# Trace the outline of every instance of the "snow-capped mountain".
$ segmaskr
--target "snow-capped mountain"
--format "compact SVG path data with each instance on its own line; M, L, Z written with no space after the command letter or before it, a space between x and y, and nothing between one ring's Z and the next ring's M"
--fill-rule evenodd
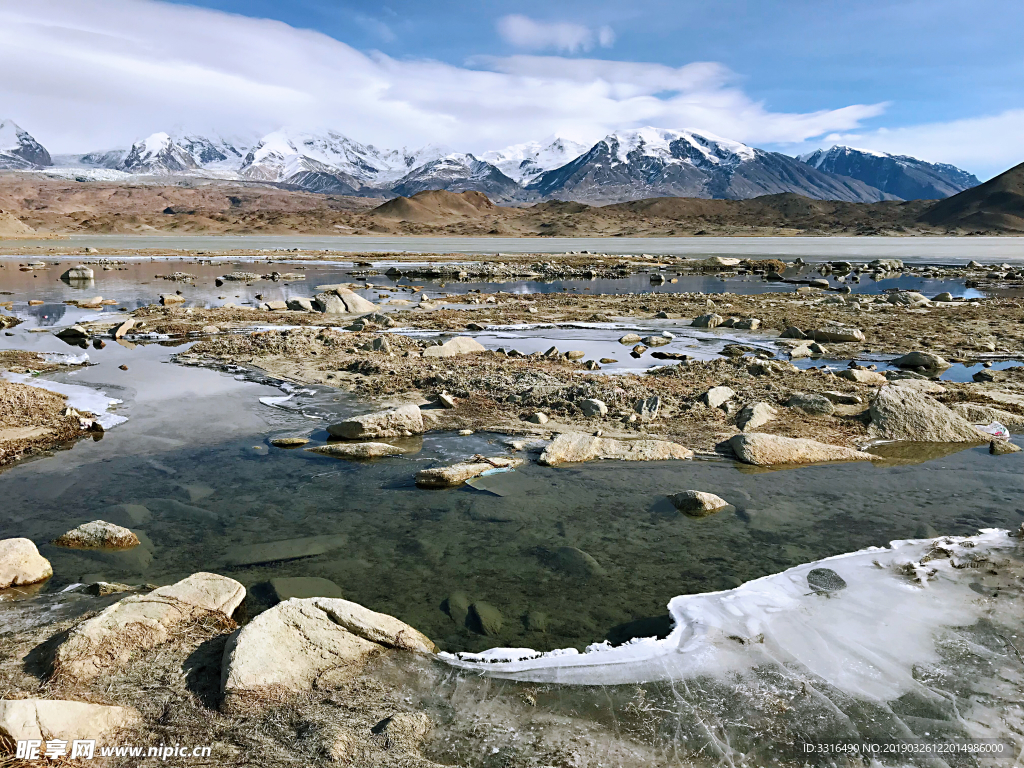
M117 149L93 151L79 156L61 156L62 161L66 158L84 166L98 167L110 169L116 169L122 162L129 151L129 149L119 148Z
M942 199L978 185L979 181L975 176L952 165L928 163L909 156L891 154L836 145L827 150L820 149L797 158L819 170L856 179L902 199Z
M190 155L195 163L202 168L215 170L238 171L253 142L248 142L241 139L230 139L218 136L209 137L192 133L172 134L172 139L175 144Z
M173 141L168 133L157 132L135 143L118 166L117 170L134 173L163 175L198 170L200 166L195 160L191 153Z
M525 186L542 173L562 166L578 157L589 149L588 145L559 137L547 140L530 142L514 145L501 150L482 153L480 159L492 164L508 177Z
M52 165L51 157L47 150L26 131L21 128L10 119L0 120L0 169L27 169L39 166L48 166Z
M740 199L784 192L792 192L814 198L864 202L885 199L889 196L865 184L849 179L839 179L784 155L767 152L705 132L671 130L646 127L611 134L593 146L589 151L562 167L541 174L525 188L545 197L590 202L609 202L665 196Z
M442 189L453 192L479 191L496 201L508 201L521 197L522 187L491 164L481 160L470 154L452 153L422 165L397 181L390 189L394 194L409 196L421 191Z

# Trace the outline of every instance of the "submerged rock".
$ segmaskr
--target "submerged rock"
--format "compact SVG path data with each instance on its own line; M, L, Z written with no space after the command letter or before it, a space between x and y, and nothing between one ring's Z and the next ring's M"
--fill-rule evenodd
M45 742L56 740L67 742L78 740L96 740L105 741L122 729L136 725L142 721L139 711L131 708L64 700L34 699L0 700L0 736L15 742L33 740Z
M40 555L34 543L25 537L0 540L0 589L37 583L51 577L53 573L51 563Z
M499 634L503 624L503 618L500 610L486 602L478 601L470 605L468 618L469 626L478 633L490 636Z
M468 617L470 602L468 597L464 592L456 591L451 593L442 605L443 609L458 626L464 626Z
M564 546L557 549L554 553L553 566L559 570L571 575L584 578L605 575L605 570L592 555L580 549L573 547Z
M876 460L876 456L849 448L827 444L805 438L790 438L760 433L748 433L734 436L729 441L729 445L740 460L745 463L761 466L793 465L837 461Z
M418 487L425 488L444 488L457 486L462 484L468 479L479 476L488 471L497 468L512 468L523 464L522 459L506 457L493 457L480 460L460 463L445 467L439 467L421 470L415 474L415 482Z
M961 416L927 395L905 387L888 385L881 388L870 406L871 423L869 430L874 436L889 440L929 442L986 442L990 438L978 430Z
M336 583L328 579L319 577L277 577L269 580L268 585L273 596L279 603L292 598L304 599L313 597L336 598L343 598L342 590Z
M71 548L88 549L128 549L140 545L137 535L127 528L100 520L96 520L79 526L53 541L55 545Z
M290 599L257 616L229 640L224 652L222 687L227 709L244 709L253 704L278 700L284 695L298 693L325 685L329 674L335 679L360 671L367 660L389 648L433 654L437 647L425 636L412 627L391 616L374 612L358 604L340 599L315 597L306 599Z
M715 494L693 490L687 490L672 495L668 497L677 510L693 517L705 517L730 505L725 500Z
M327 429L330 435L337 438L353 440L384 437L396 437L411 434L418 434L424 431L422 415L418 406L410 404L397 408L356 417L337 424L330 425Z
M323 535L296 538L266 542L234 545L228 549L225 555L225 564L234 567L293 560L316 556L343 547L347 542L346 535Z
M57 675L76 681L88 681L106 670L117 667L127 661L133 653L154 647L172 638L180 627L211 613L229 618L245 596L245 589L238 581L214 574L199 572L171 586L161 587L146 595L134 595L110 606L94 617L74 627L64 642L57 648L54 659L54 669Z
M545 449L538 461L541 465L554 466L564 463L584 462L599 459L615 459L629 461L651 461L692 458L693 452L678 444L666 441L649 439L629 441L598 437L582 433L567 432L559 434Z

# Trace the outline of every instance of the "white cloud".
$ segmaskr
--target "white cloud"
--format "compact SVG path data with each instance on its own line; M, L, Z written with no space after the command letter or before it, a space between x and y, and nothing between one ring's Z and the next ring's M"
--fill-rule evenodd
M584 25L568 22L540 22L518 13L502 17L497 23L497 29L502 39L516 47L532 51L549 50L570 53L591 50L596 43L603 47L611 47L615 39L614 31L609 26L603 26L596 31Z
M828 147L837 144L898 154L910 155L926 161L948 163L973 171L984 180L1024 161L1024 109L1012 109L995 115L861 132L838 132L829 134L819 141L809 142L792 150L801 152L818 147Z
M699 62L676 68L657 64L532 55L475 59L461 67L430 60L398 60L379 53L366 54L325 35L276 22L151 0L37 0L17 5L0 3L0 117L12 117L53 151L70 152L127 145L140 136L175 127L229 134L265 133L285 125L334 128L357 140L385 147L439 143L475 153L556 133L579 141L595 141L613 130L645 125L700 129L753 144L802 142L831 133L849 134L884 110L884 105L855 105L806 113L774 112L742 92L733 73L719 63Z

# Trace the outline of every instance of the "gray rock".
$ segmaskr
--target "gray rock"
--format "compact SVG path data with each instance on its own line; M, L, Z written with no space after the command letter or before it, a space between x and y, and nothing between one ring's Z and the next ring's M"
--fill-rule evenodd
M39 752L44 753L47 741L65 741L69 755L71 742L78 740L99 740L103 744L120 731L137 725L143 721L137 709L65 700L37 699L0 700L0 736L12 742L31 741L43 742Z
M871 424L868 431L875 436L883 439L928 442L958 442L979 443L989 439L961 416L927 395L905 387L889 385L882 387L872 402L870 408Z
M61 279L70 282L84 282L94 280L94 270L84 265L77 265L68 269L61 275Z
M619 343L626 346L639 343L642 340L639 334L634 333L630 333L623 336L619 339Z
M893 360L893 364L901 368L925 368L931 370L945 370L952 365L939 355L933 353L922 351L913 351Z
M424 429L421 411L417 405L411 404L401 407L357 417L329 426L328 431L332 437L353 440L386 437L394 437L422 433Z
M608 407L604 402L598 399L586 399L579 402L578 404L584 415L589 418L602 417L608 414Z
M688 459L693 457L692 451L678 444L666 441L649 439L628 441L597 437L588 434L567 432L560 434L548 444L538 460L541 465L554 466L566 463L584 462L599 459L612 459L630 461L656 461L672 459Z
M361 442L359 443L332 443L308 448L304 450L314 453L330 456L335 458L353 460L369 459L403 454L408 452L401 447L381 442Z
M659 335L650 335L641 339L641 342L648 347L659 347L671 343L672 339Z
M661 403L661 398L657 395L638 401L634 404L634 411L644 420L652 420L657 418L659 414Z
M437 397L437 403L446 409L453 409L457 407L457 403L454 397L447 393L440 393Z
M712 408L720 407L721 406L736 396L735 391L726 386L718 386L710 389L700 396L700 401Z
M740 320L734 323L733 328L740 330L757 330L761 324L761 320L756 318L749 318Z
M25 537L0 540L0 589L36 583L50 578L53 572L50 563L40 555L34 543Z
M847 393L836 391L826 391L821 394L835 404L851 405L855 405L863 403L863 399L859 396L855 394Z
M176 294L169 294L160 294L160 301L162 305L180 304L186 302L183 296Z
M566 359L573 361L581 359L587 354L583 351L576 350L566 351L565 355Z
M458 463L450 466L430 468L418 471L415 476L415 482L418 487L425 488L445 488L457 486L492 469L499 468L513 468L523 463L521 459L506 457L490 457L483 461L473 461Z
M809 415L818 416L830 416L834 414L835 410L834 404L827 398L821 395L812 393L792 393L786 404L789 407L798 409Z
M950 302L954 301L954 298L950 292L943 292L933 297L932 302Z
M836 374L837 377L862 384L877 385L886 384L888 381L884 375L874 371L858 369L844 369Z
M89 334L85 328L76 324L61 330L55 334L58 338L65 339L81 339L86 338Z
M759 402L747 405L738 413L736 421L737 427L742 431L754 430L775 418L777 415L777 410L766 402Z
M492 636L499 634L504 620L501 613L496 607L486 602L478 601L469 606L469 626L475 631L483 635Z
M930 303L929 299L920 293L908 291L901 291L887 295L885 301L890 304L905 306L915 306L926 305Z
M693 490L687 490L672 495L668 497L677 510L693 517L705 517L729 506L728 502L715 494Z
M856 328L840 326L828 326L819 329L815 329L811 334L812 339L817 342L834 343L839 343L860 342L864 341L865 337L862 331Z
M314 306L313 300L303 297L296 297L288 300L287 303L287 308L294 311L312 312L316 310Z
M794 339L808 339L809 335L805 333L800 329L794 326L789 326L781 333L779 338Z
M708 328L714 328L719 326L725 319L721 316L714 313L710 313L694 318L691 322L691 327Z
M809 571L807 575L807 581L808 585L813 591L821 593L831 593L841 591L847 587L846 581L837 573L834 570L826 568L816 568Z
M288 539L254 544L242 544L230 546L226 552L224 561L226 565L234 567L295 560L315 556L336 550L346 545L348 539L343 535L323 535Z
M344 301L335 293L331 292L324 292L316 295L312 301L312 304L317 312L329 314L347 314L348 311Z

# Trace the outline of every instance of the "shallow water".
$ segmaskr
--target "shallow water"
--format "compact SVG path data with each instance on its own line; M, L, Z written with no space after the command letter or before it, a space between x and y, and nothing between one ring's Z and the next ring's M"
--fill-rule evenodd
M59 241L60 247L144 249L185 249L212 252L243 249L285 250L290 248L360 252L450 253L563 253L569 251L587 251L595 253L707 255L731 255L747 257L801 257L812 260L896 258L911 262L965 264L973 258L985 263L1024 260L1024 238L1014 237L624 237L526 237L522 238L492 237L330 236L292 235L73 235ZM23 247L34 242L28 240L0 240L0 247ZM54 246L54 241L34 241L43 247Z
M268 446L268 438L301 433L323 441L325 424L363 406L332 390L308 388L274 408L260 403L259 397L281 397L280 390L241 376L167 363L173 349L155 345L127 349L113 344L89 354L96 365L52 378L94 386L125 402L114 410L129 419L96 442L84 441L54 457L22 464L0 475L0 491L8 513L0 523L0 537L27 536L37 542L56 570L47 591L85 580L167 582L202 568L225 573L251 587L279 575L319 576L335 581L350 599L406 620L450 650L479 650L496 645L554 649L663 630L666 602L675 595L722 589L811 560L899 538L936 533L973 533L980 527L1016 527L1024 518L1024 454L992 458L981 446L913 465L840 465L768 473L728 462L601 463L554 469L529 464L504 479L501 496L467 487L443 491L417 490L411 479L419 468L505 450L495 435L427 435L418 453L367 463L354 463ZM44 544L75 525L97 518L128 525L146 536L146 545L123 553L71 551ZM504 618L501 632L487 638L455 623L440 608L455 590L498 607ZM708 489L728 499L734 508L700 521L679 515L664 496L688 488ZM150 518L136 522L111 507L125 503L146 505ZM563 547L582 549L597 561L601 571L588 572ZM547 614L547 631L526 628L525 615ZM64 346L50 336L23 334L38 348Z

